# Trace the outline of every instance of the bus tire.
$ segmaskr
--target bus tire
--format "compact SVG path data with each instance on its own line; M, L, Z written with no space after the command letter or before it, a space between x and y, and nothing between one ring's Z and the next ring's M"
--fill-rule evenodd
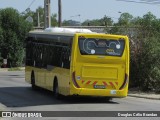
M105 99L107 102L112 101L112 97L105 97Z
M59 89L58 84L58 82L56 78L55 78L54 83L53 87L54 85L53 90L54 96L56 99L60 99Z
M33 90L37 90L37 86L35 84L35 76L33 71L32 70L31 77L31 82L32 88Z

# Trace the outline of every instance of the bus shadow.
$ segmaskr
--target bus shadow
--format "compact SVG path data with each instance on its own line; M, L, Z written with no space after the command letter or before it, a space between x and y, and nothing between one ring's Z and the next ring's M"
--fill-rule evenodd
M61 99L59 100L55 99L52 92L43 89L39 89L35 91L30 88L32 87L1 87L0 90L0 103L1 103L8 107L20 107L31 106L46 105L69 104L104 104L119 104L119 103L112 101L114 100L108 101L104 98L92 97L61 97Z

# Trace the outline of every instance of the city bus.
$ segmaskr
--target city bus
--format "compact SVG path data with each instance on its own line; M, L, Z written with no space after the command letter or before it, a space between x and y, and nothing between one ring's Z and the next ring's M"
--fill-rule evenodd
M112 98L117 97L126 97L128 92L129 76L129 41L127 36L120 35L116 35L101 33L96 33L86 29L62 28L48 28L42 31L33 31L29 32L28 38L26 40L26 59L25 76L25 80L30 83L33 89L40 87L52 91L57 99L60 95L67 96L87 96L108 97Z

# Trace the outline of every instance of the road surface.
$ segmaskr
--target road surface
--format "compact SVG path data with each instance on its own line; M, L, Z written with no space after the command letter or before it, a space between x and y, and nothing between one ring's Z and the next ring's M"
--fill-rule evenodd
M5 111L5 110L18 111L160 111L160 100L151 100L147 99L130 97L122 98L115 98L110 101L106 101L106 100L102 98L88 97L79 97L75 98L75 97L64 98L61 100L56 100L53 96L52 92L47 91L42 89L37 90L39 91L34 91L31 89L31 85L25 82L24 75L24 71L19 71L17 72L0 72L0 101L1 105L0 106L0 110ZM60 118L63 119L74 119L72 118ZM95 118L100 120L103 118ZM131 118L135 120L137 119L133 118Z

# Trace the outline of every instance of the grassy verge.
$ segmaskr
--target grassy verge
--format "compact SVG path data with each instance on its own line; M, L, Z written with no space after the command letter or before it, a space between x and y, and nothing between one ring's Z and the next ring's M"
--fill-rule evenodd
M8 71L22 71L24 70L18 67L13 67L15 68L8 68Z

